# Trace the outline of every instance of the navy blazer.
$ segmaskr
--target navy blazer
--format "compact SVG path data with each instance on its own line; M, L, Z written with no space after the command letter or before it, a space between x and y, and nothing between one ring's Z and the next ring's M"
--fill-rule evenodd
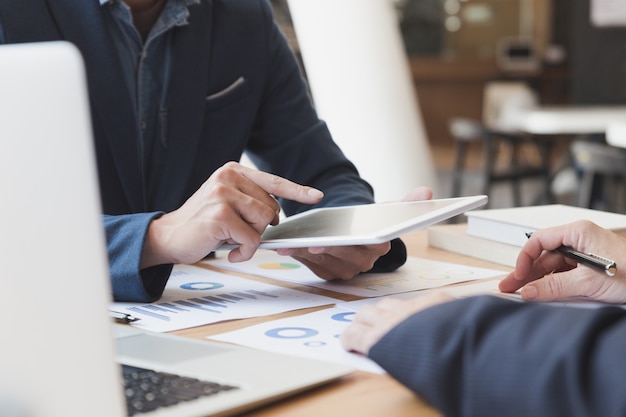
M369 355L393 376L422 396L448 417L553 417L557 416L580 417L626 417L626 310L619 307L607 307L595 309L559 307L536 303L521 303L490 296L481 296L441 304L415 314L398 325L373 346Z
M316 115L294 56L273 20L270 5L264 0L202 0L201 4L190 6L189 25L174 29L174 64L169 96L166 133L162 139L162 158L155 192L149 195L142 185L137 136L138 124L114 46L102 19L100 4L95 0L0 0L0 23L6 43L60 40L67 40L78 46L84 58L87 71L102 200L109 251L114 296L117 300L150 301L160 297L172 266L162 265L139 272L139 265L143 243L149 222L161 213L177 209L218 168L228 161L238 161L245 150L260 169L321 189L326 195L320 207L373 202L373 191L333 141L325 124ZM281 204L288 215L311 208L283 200Z

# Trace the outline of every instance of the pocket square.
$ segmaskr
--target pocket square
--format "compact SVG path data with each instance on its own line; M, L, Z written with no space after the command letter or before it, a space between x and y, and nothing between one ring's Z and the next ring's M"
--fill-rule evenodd
M243 84L245 83L245 77L241 76L230 85L224 89L218 92L211 94L206 97L207 102L208 101L222 97L233 91L238 87Z

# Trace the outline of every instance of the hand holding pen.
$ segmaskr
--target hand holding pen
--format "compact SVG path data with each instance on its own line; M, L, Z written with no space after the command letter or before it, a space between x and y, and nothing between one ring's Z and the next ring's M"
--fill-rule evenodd
M617 266L615 261L590 253L584 253L564 245L562 245L554 250L558 252L582 265L595 269L604 273L609 276L615 276L617 270ZM527 238L531 237L533 233L526 233Z
M626 258L626 239L589 221L579 221L569 224L535 231L519 253L515 270L508 275L500 284L500 290L504 292L514 292L520 290L523 299L536 301L549 301L562 300L574 297L582 297L609 303L626 303L626 268L619 269L620 259Z

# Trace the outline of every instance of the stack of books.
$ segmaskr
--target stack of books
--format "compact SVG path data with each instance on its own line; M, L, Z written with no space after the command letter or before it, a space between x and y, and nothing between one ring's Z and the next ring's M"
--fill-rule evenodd
M492 262L503 265L514 267L520 250L527 240L526 233L540 229L565 224L584 219L589 220L601 226L622 235L626 236L626 215L559 204L498 209L477 210L466 212L467 224L443 225L432 226L427 229L428 241L430 246Z

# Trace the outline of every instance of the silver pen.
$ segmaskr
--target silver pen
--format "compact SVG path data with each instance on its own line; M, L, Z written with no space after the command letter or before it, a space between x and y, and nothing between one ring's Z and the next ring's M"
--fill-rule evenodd
M590 253L584 253L563 245L561 245L556 251L571 259L575 260L579 263L583 265L603 271L607 276L615 276L617 270L617 266L615 261ZM533 233L526 233L526 237L530 238Z
M140 319L129 314L115 311L109 311L109 313L110 317L114 319L116 322L121 323L127 324L130 323L140 320Z

